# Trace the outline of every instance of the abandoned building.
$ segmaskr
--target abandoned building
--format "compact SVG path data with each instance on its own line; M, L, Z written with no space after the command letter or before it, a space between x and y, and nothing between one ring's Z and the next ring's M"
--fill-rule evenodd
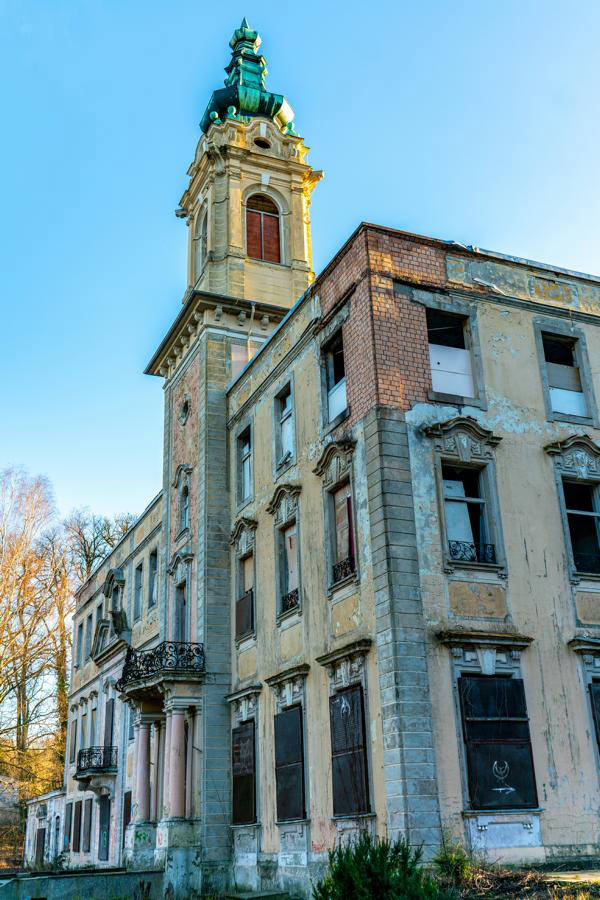
M202 132L177 213L190 229L187 288L176 318L145 371L164 382L164 461L162 489L118 546L77 593L65 785L40 817L44 797L30 804L29 862L64 852L69 865L146 870L157 896L188 897L194 889L279 889L307 898L332 846L366 829L377 835L404 835L433 854L445 829L465 844L505 861L534 861L593 853L598 841L600 686L600 278L362 222L316 279L311 260L310 198L323 173L311 168L288 101L267 89L260 39L244 20L233 36L225 86L212 94L201 122Z

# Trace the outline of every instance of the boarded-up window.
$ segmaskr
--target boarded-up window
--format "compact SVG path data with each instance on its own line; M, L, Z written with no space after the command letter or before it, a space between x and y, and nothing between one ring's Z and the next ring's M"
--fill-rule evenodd
M65 816L63 840L63 850L67 851L70 847L71 839L72 817L72 810L73 804L70 802L66 804L65 811Z
M350 485L346 484L334 492L332 496L334 519L333 564L333 582L335 583L355 572L355 552L351 493Z
M256 814L255 791L255 728L254 721L247 721L232 731L232 761L233 803L232 818L233 824L246 824L255 822Z
M72 845L73 852L80 852L81 825L82 801L76 801L74 808L73 836Z
M112 747L113 733L114 707L114 697L107 700L105 707L104 747Z
M101 796L99 800L99 828L98 851L98 858L103 861L107 861L109 857L110 835L110 818L111 802L109 798L105 796Z
M92 798L85 799L84 812L83 831L82 848L83 852L90 852L91 844L92 813Z
M303 743L302 710L301 706L294 706L274 716L277 821L285 821L305 818L304 784Z
M123 847L125 843L125 832L127 827L131 821L132 799L132 792L127 790L124 794L123 811L123 822L122 835Z
M525 808L538 806L523 681L516 678L466 675L459 678L459 688L467 762L471 807L478 809Z
M76 718L71 721L70 736L70 743L69 760L71 764L75 762L77 747L77 720Z
M576 351L577 341L571 338L543 333L542 338L551 405L554 412L586 417L588 414L576 357Z
M352 815L369 811L369 800L364 718L364 704L362 687L358 685L341 691L330 698L330 720L332 756L333 808L334 815Z
M250 197L247 203L246 222L247 251L248 257L279 263L281 255L280 248L280 226L279 213L276 205L267 195L257 194Z

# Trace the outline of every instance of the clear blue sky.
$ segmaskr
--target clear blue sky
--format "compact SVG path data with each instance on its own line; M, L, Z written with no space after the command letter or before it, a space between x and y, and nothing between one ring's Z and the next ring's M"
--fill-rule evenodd
M312 149L310 160L327 175L313 195L314 267L319 270L362 219L596 273L600 273L599 90L600 3L549 0L362 2L260 0L210 4L201 0L0 0L0 78L4 89L2 107L0 260L2 283L0 467L15 462L52 479L61 512L83 504L103 513L140 510L161 486L162 382L141 372L178 310L185 287L186 226L174 216L199 134L198 123L212 89L222 85L230 35L244 14L262 35L271 89L285 94L296 112L297 128Z

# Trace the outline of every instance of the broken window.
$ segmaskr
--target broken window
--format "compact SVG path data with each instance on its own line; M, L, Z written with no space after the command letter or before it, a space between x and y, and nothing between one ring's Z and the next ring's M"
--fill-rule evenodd
M134 609L133 613L134 621L136 621L141 617L142 611L142 595L143 573L143 567L141 563L135 568L134 585Z
M341 328L324 349L324 355L326 370L328 421L332 421L347 409L345 370L344 353L342 333Z
M600 512L600 505L597 486L589 483L564 480L563 487L566 511L574 563L576 571L600 574L600 544L599 540Z
M286 709L274 716L276 791L277 821L285 821L303 819L305 815L304 788L304 765L303 742L302 707L298 705Z
M276 399L276 404L277 426L278 430L277 439L277 465L279 466L293 457L293 409L291 387L289 383Z
M442 468L444 511L449 556L452 560L477 563L496 563L495 545L490 540L484 492L485 485L482 470L468 467L458 467L443 463Z
M433 390L437 392L468 397L475 397L474 383L470 350L467 343L466 317L431 308L427 308L426 312L430 360Z
M149 556L149 580L148 603L148 608L152 607L156 604L158 555L157 550L153 550Z
M538 806L527 712L522 679L479 675L463 675L458 681L468 774L469 793L472 809L529 808Z
M251 495L252 467L252 453L251 432L249 426L238 438L237 444L238 454L238 502L243 502L249 499Z
M280 262L280 237L279 210L271 198L263 194L256 194L248 199L246 206L246 224L247 252L248 256L255 259L278 263Z
M233 824L247 824L254 823L256 819L255 786L255 730L254 721L250 720L233 729L232 736L232 771L233 791L232 820Z
M332 757L333 815L353 815L369 812L369 799L365 734L364 702L362 686L357 685L341 691L330 697L330 722Z
M589 415L582 386L579 366L576 354L577 340L570 338L546 333L542 333L542 340L548 383L551 407L554 412L584 417Z
M236 604L236 639L240 639L253 633L254 629L254 600L253 596L254 578L254 561L252 553L239 560L239 586L238 591L239 595Z
M280 612L283 613L299 606L299 583L297 529L295 521L279 531L279 560L281 597Z
M354 573L356 567L355 560L355 551L351 488L349 482L331 493L331 502L333 506L333 522L334 526L333 545L333 580L334 584Z

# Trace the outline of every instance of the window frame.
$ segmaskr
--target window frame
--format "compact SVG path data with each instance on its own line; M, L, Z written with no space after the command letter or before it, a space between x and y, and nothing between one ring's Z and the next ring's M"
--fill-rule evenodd
M323 428L327 430L333 429L351 415L348 399L348 382L347 377L346 354L344 344L344 322L340 321L329 333L321 345L320 352L322 376L322 392ZM344 362L344 377L331 387L332 357L332 346L340 338L342 343L342 354ZM333 417L330 416L330 394L344 381L345 407Z
M256 738L257 728L257 724L255 718L248 718L235 724L231 732L231 770L232 792L232 800L231 813L232 825L237 826L247 826L256 825L258 821L258 806L257 789L258 783L257 760L257 742ZM248 777L243 775L237 776L234 773L234 735L248 728L250 725L252 729L253 755L253 770L252 777L253 779L252 814L251 818L242 820L236 819L235 790L235 781L236 777Z
M278 621L300 611L302 594L301 587L302 582L301 575L299 517L297 509L292 515L287 517L285 521L277 525L275 529L275 553L276 573L275 582L277 591L276 604L276 617ZM287 577L285 573L287 569L287 552L285 544L285 534L291 527L295 527L296 545L297 587L293 590L297 591L297 602L293 606L283 609L283 600L291 595L292 591L285 591Z
M250 189L245 198L243 203L244 213L244 248L246 258L254 262L265 263L269 265L285 265L285 253L283 227L283 221L284 217L281 205L275 197L263 186L257 186ZM264 215L277 219L279 240L279 261L264 259ZM260 215L261 257L251 256L248 247L248 212L254 212ZM270 200L277 209L277 213L248 209L248 202L255 196L263 196Z
M236 506L238 511L251 503L254 498L254 430L251 422L246 422L236 431L235 438L235 448L236 458L235 462L236 474ZM248 494L245 496L242 495L244 483L243 478L243 464L245 459L249 459L249 475ZM246 436L248 437L250 450L247 455L244 454L243 447Z
M547 421L599 426L598 414L591 368L587 348L586 335L582 328L576 326L570 322L546 317L537 317L533 320L534 336L538 357L539 369ZM555 412L552 407L547 365L543 343L543 334L560 338L568 338L574 341L573 355L577 364L585 404L588 411L588 416L579 416L561 412Z
M91 653L93 638L93 632L94 626L93 619L94 617L93 610L86 616L85 635L85 661L87 662L91 657Z
M306 820L306 779L304 710L302 702L295 702L290 705L277 708L274 713L273 720L274 750L275 767L274 768L275 776L276 824ZM293 713L297 713L299 718L300 738L299 744L300 752L300 759L291 763L277 764L277 718ZM280 816L280 801L277 775L280 770L300 766L301 802L300 815L286 817Z
M142 560L136 565L134 570L133 601L133 621L136 622L142 618L143 612L143 595L144 565Z
M154 608L157 604L158 594L158 548L156 547L151 550L148 557L148 601L147 608L150 609ZM155 560L154 569L152 561Z
M569 514L578 513L567 506L564 487L566 482L590 486L592 490L592 501L595 511L586 513L596 520L598 547L598 557L600 562L600 480L588 477L578 479L573 475L563 473L559 476L559 495L565 532L565 537L571 570L575 577L587 579L600 579L600 569L596 572L584 569L579 569L576 563L575 554L569 522ZM583 511L581 515L586 515Z
M294 386L293 378L291 377L278 389L273 402L273 423L274 427L273 442L273 475L275 480L296 461L296 418ZM291 420L291 448L285 455L283 451L282 430L283 422ZM291 400L290 409L287 415L283 416L282 403L282 398L289 394Z
M255 548L254 544L243 553L236 555L236 572L235 585L236 591L234 613L234 623L235 641L238 645L249 639L256 636L255 600L256 572ZM237 626L237 612L239 602L245 598L249 591L245 590L244 581L244 563L250 558L252 559L253 579L252 577L253 585L250 591L252 594L250 602L251 610L251 630L238 635Z
M78 731L79 730L78 723L78 717L76 713L72 716L69 734L69 764L73 766L76 762Z

